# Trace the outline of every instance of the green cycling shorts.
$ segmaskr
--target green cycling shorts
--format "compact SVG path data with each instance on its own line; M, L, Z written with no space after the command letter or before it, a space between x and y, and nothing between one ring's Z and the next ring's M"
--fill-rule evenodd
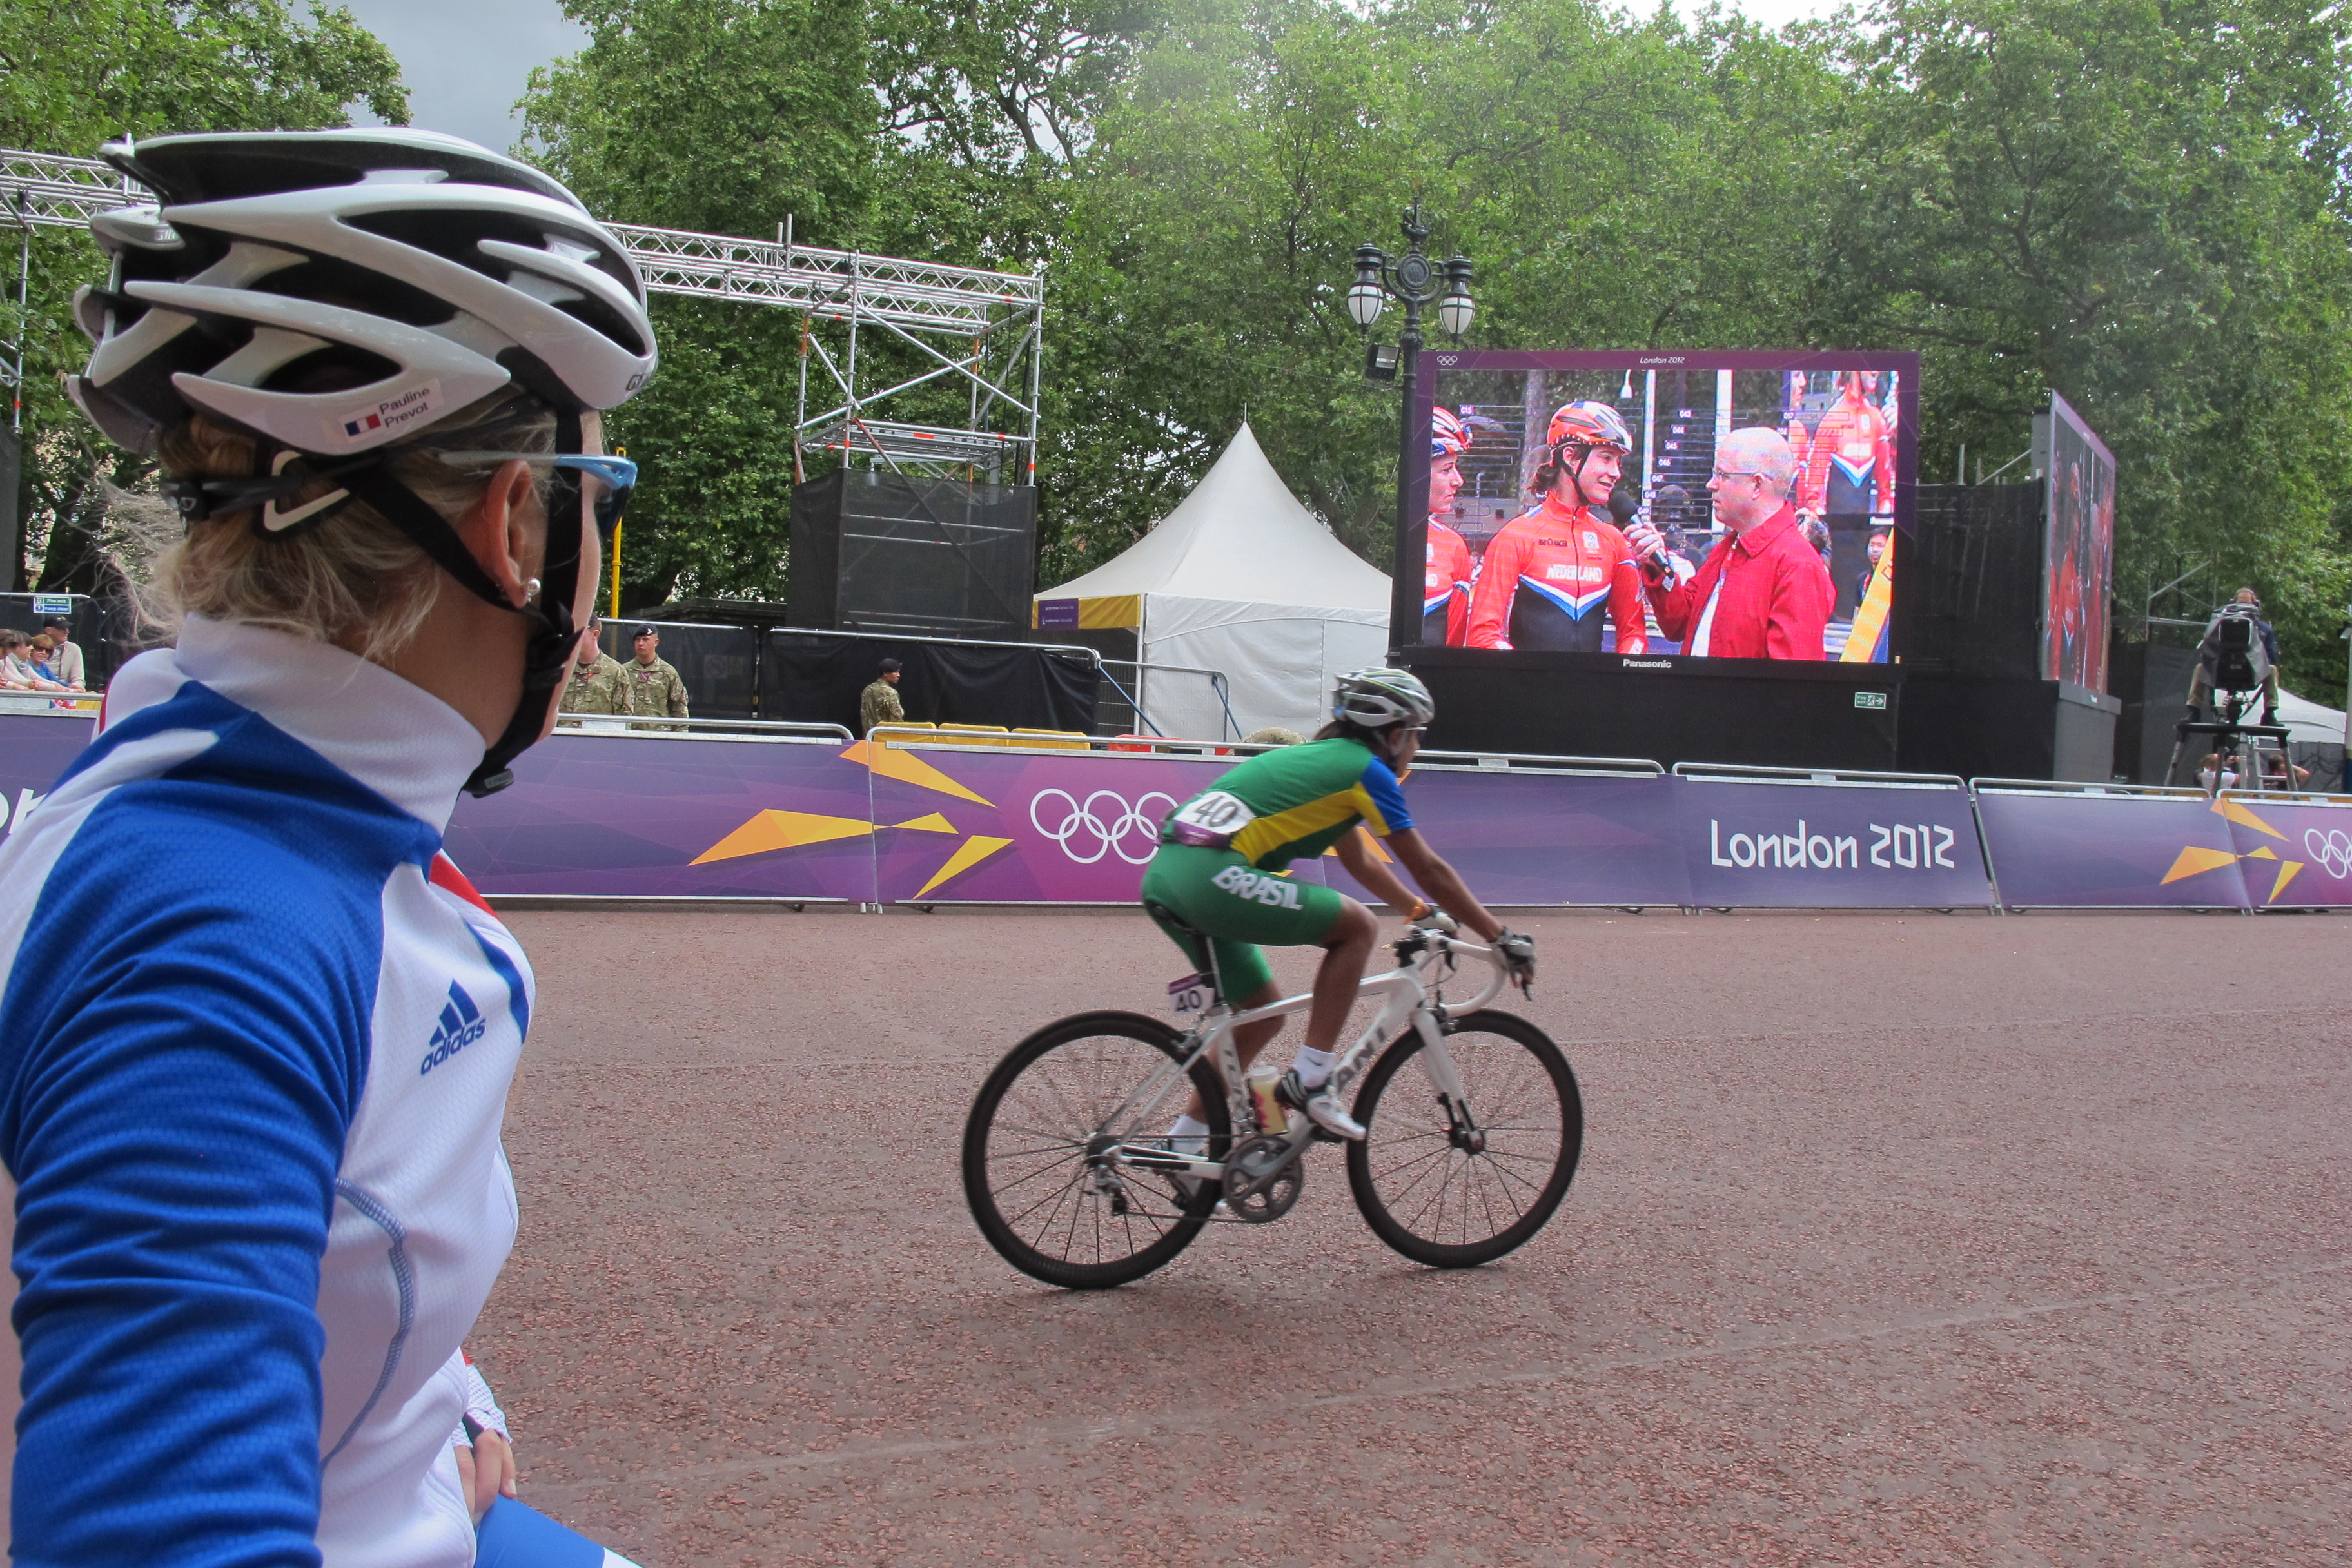
M1345 906L1344 896L1327 887L1255 869L1236 851L1162 843L1146 871L1141 886L1142 900L1158 905L1211 938L1223 997L1236 1005L1273 981L1271 972L1258 944L1287 946L1317 944L1327 934ZM1203 973L1211 970L1208 956L1198 952L1192 941L1155 915L1154 919Z

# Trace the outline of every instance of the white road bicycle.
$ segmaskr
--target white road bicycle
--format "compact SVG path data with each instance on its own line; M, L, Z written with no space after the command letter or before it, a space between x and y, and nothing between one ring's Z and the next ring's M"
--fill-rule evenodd
M1235 1014L1212 980L1196 975L1171 987L1180 1013L1202 1009L1188 1033L1142 1015L1113 1010L1076 1015L1044 1027L1013 1048L985 1080L967 1121L961 1162L967 1200L986 1239L1019 1270L1058 1287L1096 1289L1126 1284L1169 1262L1212 1221L1265 1224L1287 1215L1303 1191L1305 1152L1324 1135L1295 1110L1278 1131L1265 1127L1239 1068L1234 1031L1251 1021L1307 1011L1311 994ZM1520 1247L1548 1222L1566 1195L1580 1155L1584 1115L1575 1075L1556 1044L1528 1020L1486 1008L1508 978L1501 959L1488 949L1433 929L1413 928L1393 944L1397 968L1362 980L1360 994L1382 1001L1375 1019L1335 1065L1337 1093L1361 1080L1351 1111L1368 1136L1345 1145L1348 1177L1359 1209L1381 1240L1408 1258L1437 1268L1483 1266ZM1171 1148L1164 1131L1197 1089L1210 1132L1199 1152ZM1492 973L1470 999L1448 1005L1441 989L1465 959Z

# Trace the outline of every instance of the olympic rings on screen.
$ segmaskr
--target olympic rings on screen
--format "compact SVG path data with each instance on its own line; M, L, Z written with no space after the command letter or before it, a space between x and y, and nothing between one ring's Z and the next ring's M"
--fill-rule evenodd
M1056 843L1070 860L1080 865L1094 865L1114 850L1128 865L1143 866L1152 859L1161 819L1179 804L1172 796L1160 792L1147 792L1131 805L1115 791L1097 790L1080 803L1068 792L1051 787L1034 796L1029 809L1033 826L1040 835ZM1048 797L1058 797L1064 804L1055 826L1040 819L1039 808ZM1140 855L1128 854L1128 839L1140 837ZM1146 809L1153 799L1165 803L1163 810L1156 816ZM1090 846L1091 853L1081 854L1073 840Z
M2342 829L2331 829L2323 835L2317 828L2305 830L2304 837L2307 852L2330 877L2340 880L2352 874L2352 836Z

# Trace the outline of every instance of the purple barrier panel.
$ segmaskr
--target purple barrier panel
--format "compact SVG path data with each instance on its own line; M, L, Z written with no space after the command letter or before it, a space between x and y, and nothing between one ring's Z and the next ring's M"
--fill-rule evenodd
M2249 908L2229 823L2201 796L2082 793L1979 786L1975 791L2000 900L2011 908Z
M488 894L625 897L702 897L871 901L874 896L874 838L862 749L834 742L557 732L517 759L515 784L483 800L461 795L446 837L449 854L477 888Z
M2352 906L2352 800L2306 799L2290 802L2257 794L2221 795L2216 808L2226 820L2249 898L2256 907L2322 908Z
M1006 750L891 747L873 750L871 813L875 830L878 899L886 902L1134 903L1165 815L1236 764L1237 758L1193 758L1129 752L1024 752Z
M1679 906L1690 901L1670 780L1655 775L1598 775L1431 766L1413 770L1403 786L1416 827L1433 848L1459 871L1480 901L1500 905ZM1331 857L1324 862L1329 883L1360 899L1370 899Z
M1984 908L1994 900L1967 790L1956 784L1851 784L1702 777L1675 778L1691 902L1703 907L1823 908Z
M0 823L12 834L19 821L47 793L94 736L95 718L91 714L0 713Z

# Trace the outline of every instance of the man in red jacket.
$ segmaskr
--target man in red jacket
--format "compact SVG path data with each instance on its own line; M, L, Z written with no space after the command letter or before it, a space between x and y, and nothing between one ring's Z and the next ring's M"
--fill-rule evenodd
M1824 658L1823 634L1835 596L1828 571L1799 526L1789 496L1798 468L1786 437L1769 427L1735 429L1718 448L1709 486L1716 517L1728 531L1692 577L1680 582L1666 569L1666 542L1653 525L1636 522L1626 531L1627 542L1640 562L1649 602L1664 635L1683 641L1685 654L1706 657L1819 660Z
M1539 505L1501 529L1486 547L1471 597L1468 642L1476 647L1601 652L1605 626L1614 631L1613 652L1641 655L1648 647L1639 578L1625 540L1606 509L1632 447L1631 434L1612 406L1584 399L1557 409L1548 428L1545 460L1533 476L1533 489L1543 497Z

